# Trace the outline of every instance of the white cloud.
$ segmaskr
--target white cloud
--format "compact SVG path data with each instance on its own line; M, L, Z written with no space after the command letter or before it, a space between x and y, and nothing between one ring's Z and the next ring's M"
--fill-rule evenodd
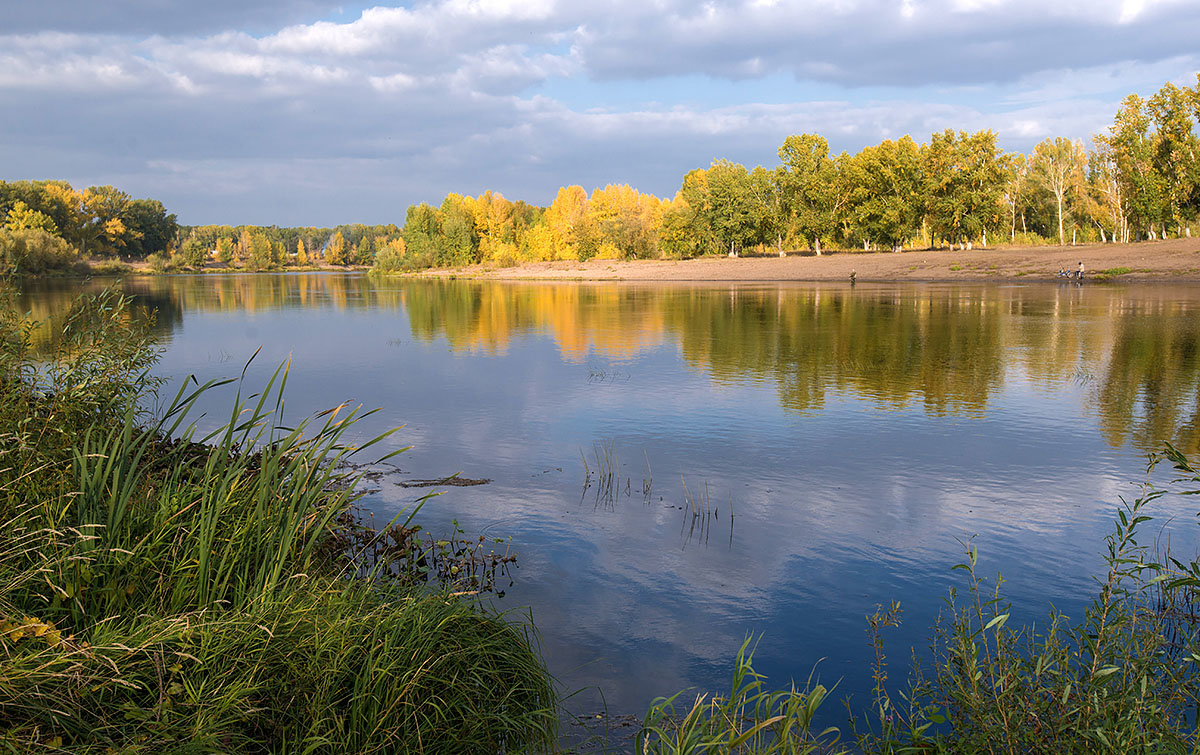
M405 7L376 7L343 21L282 24L272 30L140 35L45 31L0 36L0 160L11 173L0 178L60 176L108 184L118 174L163 196L187 221L235 219L254 205L246 196L289 198L255 201L285 214L262 222L334 222L347 218L397 220L407 202L438 199L443 192L498 189L512 197L547 203L560 184L628 182L658 194L673 194L685 171L719 157L772 164L778 144L790 133L820 131L838 151L909 133L921 141L942 128L994 128L1008 147L1025 149L1047 135L1084 137L1105 126L1122 94L1156 88L1167 78L1187 82L1200 64L1191 35L1200 10L1183 3L1068 0L1048 7L1043 0L715 0L700 6L680 0L615 0L602 6L519 0L430 0ZM232 185L213 176L237 175ZM780 80L778 89L754 84Z

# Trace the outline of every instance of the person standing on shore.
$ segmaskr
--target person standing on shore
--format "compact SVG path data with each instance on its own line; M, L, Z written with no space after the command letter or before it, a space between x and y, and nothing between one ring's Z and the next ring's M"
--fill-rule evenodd
M1077 280L1082 280L1084 272L1084 264L1081 260L1078 265L1078 269L1076 274Z

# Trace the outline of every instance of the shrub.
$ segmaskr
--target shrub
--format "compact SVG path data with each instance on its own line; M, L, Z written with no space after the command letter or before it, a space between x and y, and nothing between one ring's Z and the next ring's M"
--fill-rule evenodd
M54 271L65 272L73 269L78 263L77 255L67 242L59 237L40 229L31 228L16 231L0 229L0 275L35 276Z

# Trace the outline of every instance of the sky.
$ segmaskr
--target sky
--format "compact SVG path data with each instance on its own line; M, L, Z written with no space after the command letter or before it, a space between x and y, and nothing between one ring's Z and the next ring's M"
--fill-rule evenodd
M778 165L778 147L790 133L819 132L838 153L908 134L921 143L943 128L995 130L1004 149L1027 151L1047 136L1087 139L1107 128L1121 100L1131 92L1149 96L1166 82L1194 85L1200 66L1200 3L1195 0L656 0L437 0L385 5L338 4L327 0L0 0L0 180L64 178L77 187L112 184L135 196L160 199L185 224L333 225L353 222L402 224L407 205L492 189L509 198L547 206L562 185L625 183L660 196L673 196L686 172L723 158L748 165Z

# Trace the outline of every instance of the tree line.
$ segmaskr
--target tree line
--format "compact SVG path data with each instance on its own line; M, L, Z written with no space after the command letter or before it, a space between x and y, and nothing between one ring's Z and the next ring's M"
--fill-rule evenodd
M1194 88L1166 84L1148 100L1132 94L1123 101L1109 129L1086 144L1059 137L1045 139L1028 154L1000 151L994 131L942 131L921 145L908 136L867 147L855 154L831 154L827 140L816 134L789 135L778 151L779 165L751 168L724 159L687 173L674 197L665 200L624 185L610 185L588 194L581 186L565 186L544 210L488 192L477 198L449 194L439 208L424 204L408 208L399 254L376 262L386 269L597 258L684 258L707 254L778 253L803 249L819 254L828 247L897 250L906 247L973 246L994 243L1028 244L1130 241L1188 236L1200 210L1200 75Z
M942 131L919 145L910 135L834 156L820 134L789 135L778 150L779 163L771 168L717 160L687 173L674 196L664 200L626 185L611 185L588 192L578 185L562 187L549 207L539 207L487 190L477 198L451 193L437 207L424 203L408 207L403 226L353 224L332 228L256 226L180 226L157 199L135 199L110 185L78 191L63 181L0 181L0 259L8 248L40 244L94 258L148 259L163 267L198 268L213 262L253 270L324 265L371 266L386 271L481 263L505 266L531 261L694 257L707 254L779 253L803 249L818 254L831 247L889 250L951 246L1129 241L1187 236L1200 211L1200 74L1194 87L1164 86L1147 100L1135 94L1124 99L1110 127L1087 144L1059 137L1045 139L1028 154L1000 151L994 131Z

